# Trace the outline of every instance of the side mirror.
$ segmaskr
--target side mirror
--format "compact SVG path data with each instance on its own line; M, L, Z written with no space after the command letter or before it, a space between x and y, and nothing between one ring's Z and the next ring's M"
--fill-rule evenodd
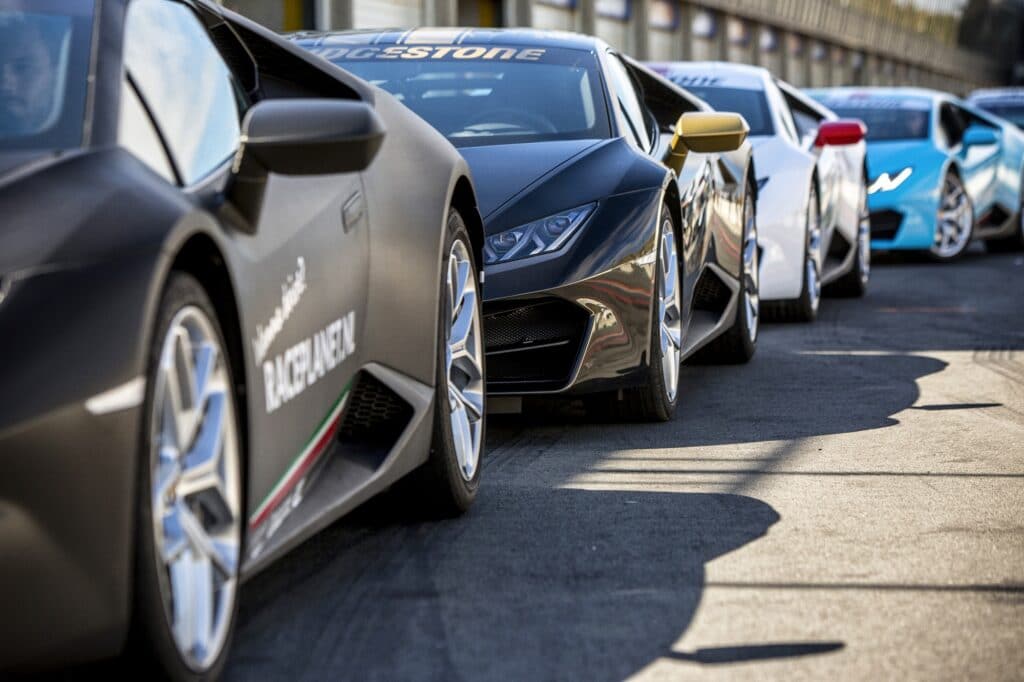
M856 119L841 119L833 121L825 121L819 126L814 144L814 147L850 145L858 143L865 139L867 130L864 123Z
M998 143L998 137L994 129L986 126L978 125L972 125L965 130L962 141L964 147L988 145L992 145Z
M368 167L382 144L385 133L384 125L372 107L361 101L326 99L282 99L259 102L248 111L242 123L241 143L234 160L234 175L229 198L254 229L258 220L268 175L274 173L285 175L318 175L361 171Z
M691 112L682 114L677 122L669 145L666 163L679 174L689 151L700 153L726 152L738 149L744 141L749 131L749 126L740 114L728 112Z

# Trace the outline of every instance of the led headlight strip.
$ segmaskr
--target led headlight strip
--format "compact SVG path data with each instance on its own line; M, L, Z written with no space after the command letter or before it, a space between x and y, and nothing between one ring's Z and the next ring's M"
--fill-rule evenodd
M493 264L510 261L555 251L565 244L593 212L597 205L596 202L557 213L529 223L492 235L486 239L484 249L484 264Z

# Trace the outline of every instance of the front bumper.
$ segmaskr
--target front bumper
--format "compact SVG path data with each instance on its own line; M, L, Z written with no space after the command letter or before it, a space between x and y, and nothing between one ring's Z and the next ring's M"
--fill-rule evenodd
M911 191L894 190L889 192L879 192L869 196L869 208L871 223L871 248L877 250L926 250L931 248L934 243L937 219L938 199L938 188L919 187Z
M132 518L135 468L125 461L138 447L138 408L95 417L80 404L57 408L27 425L0 433L0 588L0 670L46 668L84 661L116 653L121 645L129 615Z
M59 666L115 654L124 640L130 611L136 467L139 444L144 339L140 339L152 263L140 258L117 263L53 271L16 281L0 307L0 615L0 670ZM126 385L131 389L110 400L108 391ZM107 394L107 401L90 400Z
M488 372L488 392L494 395L557 394L574 395L634 386L643 383L648 362L655 281L656 253L660 191L644 190L604 199L577 236L558 252L486 267L484 291L485 342Z

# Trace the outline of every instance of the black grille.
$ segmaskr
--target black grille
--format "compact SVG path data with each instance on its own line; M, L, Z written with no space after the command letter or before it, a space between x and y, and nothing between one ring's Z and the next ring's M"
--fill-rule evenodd
M485 308L484 321L487 358L488 388L505 392L554 389L563 387L571 377L589 320L589 314L580 307L561 299L527 303L517 302L516 307Z
M873 239L883 239L887 240L895 238L900 228L903 218L903 214L897 211L887 209L870 213L871 235Z
M410 405L403 400L383 383L367 372L361 371L352 390L338 437L342 442L369 445L380 445L396 441L411 418L413 411Z
M699 279L694 289L693 304L694 309L721 313L728 304L731 297L731 291L722 281L719 277L709 270L706 270Z

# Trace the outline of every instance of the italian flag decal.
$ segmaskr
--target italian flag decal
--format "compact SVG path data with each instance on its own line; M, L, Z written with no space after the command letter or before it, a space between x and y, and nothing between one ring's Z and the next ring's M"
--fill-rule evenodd
M249 529L255 529L265 522L273 511L327 450L340 425L342 413L351 387L351 382L345 388L298 455L294 459L286 472L262 502L249 519Z

